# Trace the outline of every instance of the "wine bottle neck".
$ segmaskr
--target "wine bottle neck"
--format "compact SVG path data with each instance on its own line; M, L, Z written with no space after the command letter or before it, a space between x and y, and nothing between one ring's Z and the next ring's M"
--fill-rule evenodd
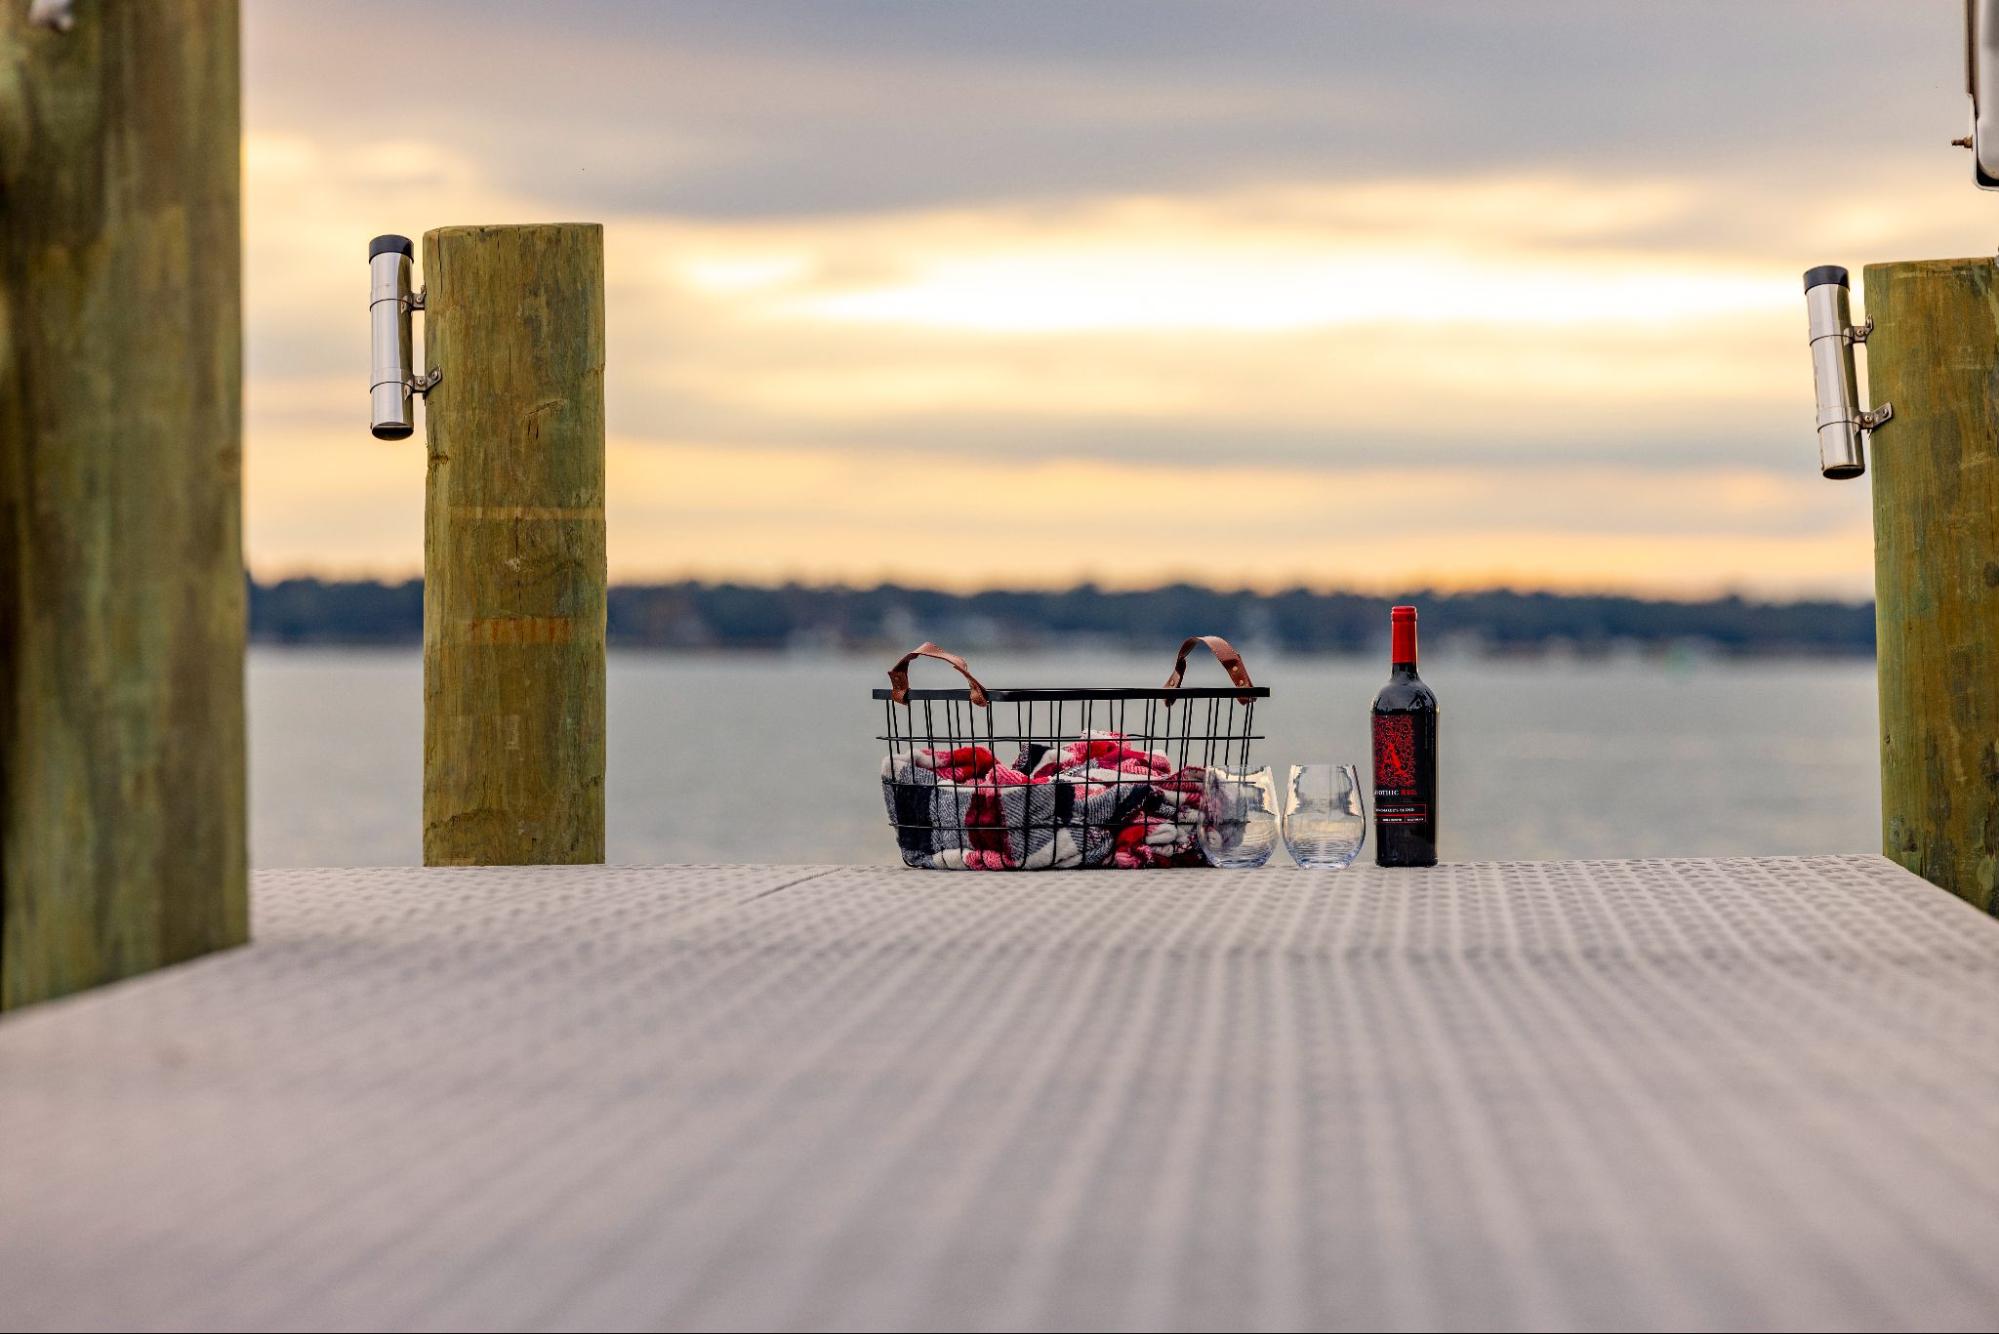
M1417 636L1416 623L1413 616L1404 617L1399 615L1393 619L1391 641L1391 663L1398 674L1405 669L1410 673L1414 674L1417 658Z

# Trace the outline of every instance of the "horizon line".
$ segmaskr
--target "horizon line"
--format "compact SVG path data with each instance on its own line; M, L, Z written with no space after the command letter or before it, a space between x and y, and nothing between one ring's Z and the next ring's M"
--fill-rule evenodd
M868 580L785 578L776 580L684 574L608 579L607 589L648 589L672 587L739 588L774 591L870 593L890 590L967 598L993 594L1056 595L1088 591L1106 595L1141 595L1177 590L1192 590L1226 596L1266 598L1300 594L1319 597L1351 597L1384 601L1421 596L1450 599L1488 596L1545 597L1570 600L1615 599L1651 604L1690 605L1732 602L1764 606L1830 605L1851 608L1874 604L1874 597L1824 591L1766 594L1728 587L1704 593L1655 590L1628 587L1536 586L1503 582L1450 584L1421 581L1390 587L1319 585L1300 582L1264 586L1215 584L1168 576L1155 583L1107 582L1085 577L1066 584L1004 584L957 585L917 582L895 576ZM246 569L247 580L265 589L290 582L394 588L423 583L422 574L342 574L296 571L268 577Z

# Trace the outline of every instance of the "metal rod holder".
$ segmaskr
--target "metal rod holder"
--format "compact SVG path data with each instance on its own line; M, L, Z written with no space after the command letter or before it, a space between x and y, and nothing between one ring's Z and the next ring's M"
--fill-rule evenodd
M1865 443L1868 435L1893 416L1893 405L1885 403L1874 409L1860 409L1853 346L1865 342L1874 325L1855 326L1851 320L1848 270L1838 266L1820 266L1807 271L1804 280L1816 398L1821 470L1825 478L1839 480L1861 477L1865 471Z
M413 369L412 313L424 309L425 292L412 289L413 245L407 236L385 235L372 239L369 254L371 281L370 308L371 332L371 430L380 439L406 439L414 432L414 396L427 393L441 378L437 370L419 376Z

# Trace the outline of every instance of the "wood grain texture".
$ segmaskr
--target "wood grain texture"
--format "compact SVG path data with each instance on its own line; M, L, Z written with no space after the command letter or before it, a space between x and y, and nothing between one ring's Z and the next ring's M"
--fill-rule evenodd
M427 366L443 373L426 402L429 463L426 509L424 854L427 865L601 863L604 853L606 531L604 520L604 312L602 228L594 223L444 228L424 236Z
M1867 353L1872 400L1892 402L1895 416L1872 440L1884 852L1902 865L1990 912L1999 904L1999 608L1999 365L1999 264L1990 257L1872 265L1863 271L1867 311L1877 322Z
M0 1006L19 1006L242 942L248 937L243 675L245 588L240 545L240 249L238 14L226 0L149 0L143 4L80 4L67 35L26 27L26 4L0 6Z

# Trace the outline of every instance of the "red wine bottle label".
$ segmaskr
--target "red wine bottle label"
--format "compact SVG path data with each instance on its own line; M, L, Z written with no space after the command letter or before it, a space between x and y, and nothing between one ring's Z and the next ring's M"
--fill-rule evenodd
M1378 824L1422 824L1430 817L1428 804L1417 791L1415 718L1407 714L1378 714L1373 717L1374 782L1376 803L1375 818Z
M1415 720L1410 714L1378 714L1373 717L1373 744L1375 767L1375 785L1377 789L1413 789L1416 782L1415 743Z

